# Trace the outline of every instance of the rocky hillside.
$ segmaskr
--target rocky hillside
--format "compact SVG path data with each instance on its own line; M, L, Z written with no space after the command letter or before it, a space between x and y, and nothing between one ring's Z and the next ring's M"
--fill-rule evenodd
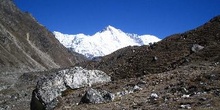
M170 36L159 42L149 46L133 47L127 47L119 50L109 55L104 57L97 61L92 61L80 64L88 68L94 68L102 70L112 77L112 81L106 84L96 85L89 88L85 88L76 90L70 90L63 92L62 96L59 97L57 105L55 108L56 110L67 109L80 109L84 110L89 109L134 109L161 110L192 109L196 110L207 109L213 109L215 110L220 108L219 100L220 102L220 90L219 86L220 82L220 67L219 63L220 59L220 50L219 46L220 34L220 16L217 16L198 28L186 32L181 34L177 34Z
M157 43L155 43L149 46L145 46L137 47L136 46L123 48L107 56L96 62L90 62L82 65L88 68L94 68L102 70L111 75L115 79L120 79L140 76L145 75L151 73L158 73L168 71L177 68L182 65L186 65L192 62L201 61L211 61L218 62L220 59L219 54L220 56L220 47L219 49L220 41L220 15L212 19L203 25L195 29L185 32L186 33L172 35L168 37ZM200 47L202 50L198 51Z
M29 81L35 81L39 78L33 77L27 77L29 82L21 80L20 82L19 77L22 75L28 73L33 74L34 70L38 75L41 75L39 71L43 71L46 75L45 71L53 69L55 71L53 68L62 68L72 66L79 62L83 60L81 55L73 53L68 50L62 45L58 41L53 34L40 24L28 13L20 11L11 0L0 0L0 110L25 110L29 109L30 102L31 98L31 93L35 85Z
M75 57L70 53L68 51L65 47L60 44L58 40L56 40L53 34L49 31L42 25L37 22L29 13L25 12L21 12L14 4L11 0L1 0L0 3L0 54L0 73L9 72L18 72L42 70L48 70L46 69L65 67L73 65L81 59Z
M220 50L219 46L220 34L220 16L217 16L198 28L186 32L181 34L177 34L170 36L159 42L148 46L134 47L127 47L117 51L96 61L92 61L81 63L81 65L91 69L100 69L104 71L102 74L91 75L95 73L89 73L90 75L79 74L82 80L79 82L76 73L80 73L77 68L77 67L53 72L48 75L29 73L24 74L19 78L24 82L29 82L27 87L33 87L32 83L36 84L36 80L33 79L39 78L37 85L32 95L31 106L31 110L48 109L62 110L67 109L83 109L81 110L93 109L97 110L102 109L141 109L164 110L165 107L169 110L184 109L193 109L197 110L204 109L219 109L220 107L219 101L220 91L219 85L220 83L220 71L219 58ZM101 80L106 83L88 84L93 77L97 81ZM86 85L79 88L73 88L79 85ZM83 73L87 74L83 69ZM89 70L90 72L95 70ZM106 78L102 76L108 76ZM112 80L109 80L110 76Z

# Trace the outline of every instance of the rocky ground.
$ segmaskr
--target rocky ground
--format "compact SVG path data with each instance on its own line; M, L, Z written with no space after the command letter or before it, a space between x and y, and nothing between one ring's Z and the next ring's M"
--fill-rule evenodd
M130 78L119 80L112 81L108 83L99 84L88 87L77 89L68 89L62 92L62 95L58 97L59 102L54 110L72 110L103 109L138 109L136 110L144 109L161 110L168 109L166 110L175 109L184 109L207 110L211 109L216 110L220 108L220 86L220 66L218 62L205 62L195 62L191 64L182 66L174 70L156 74L150 74L135 78ZM18 78L17 82L13 82L14 84L6 89L2 89L0 93L1 97L1 110L19 110L30 109L31 96L32 92L35 88L36 83L38 79L48 73L43 72L41 73L26 73ZM96 104L92 103L80 103L83 96L90 88L98 90L104 90L115 95L114 99L106 102ZM136 89L134 88L136 85Z
M218 63L202 62L192 64L183 66L178 69L162 73L145 75L137 78L132 78L115 81L105 84L101 85L97 85L92 88L105 90L116 94L120 92L128 90L136 85L141 88L130 93L123 95L116 95L115 99L111 102L104 103L98 104L79 104L82 96L88 88L85 88L77 90L72 90L66 91L60 99L60 105L55 109L60 110L73 109L77 110L100 109L126 109L124 110L132 109L136 109L140 110L143 109L150 110L148 109L157 110L166 110L187 109L205 110L212 109L216 109L216 110L220 108L220 86L220 67Z

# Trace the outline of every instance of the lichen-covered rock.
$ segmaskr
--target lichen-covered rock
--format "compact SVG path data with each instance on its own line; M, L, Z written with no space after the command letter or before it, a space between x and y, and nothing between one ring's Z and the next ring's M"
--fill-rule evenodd
M62 92L66 90L68 88L75 89L87 86L91 86L93 84L99 83L110 82L111 80L111 78L103 72L98 70L88 70L84 69L81 67L73 67L75 68L61 70L56 73L56 74L45 77L38 81L36 88L35 98L36 97L44 105L46 109L50 109L54 107L55 107L54 100L56 100L57 97L62 95Z
M88 90L82 98L80 102L81 103L92 103L96 104L97 103L101 103L108 102L114 100L114 97L115 95L111 93L104 90L100 90L92 89L92 88Z
M109 82L111 80L109 76L107 76L104 72L97 70L87 70L83 69L80 67L76 67L72 69L63 70L59 72L66 75L64 75L64 80L67 86L73 89L79 88L81 87L90 86L95 83Z
M38 98L39 98L46 104L50 103L52 100L56 98L56 97L61 95L62 91L66 90L67 88L64 81L64 74L58 74L48 77L43 78L40 80L38 82L36 87L37 91Z

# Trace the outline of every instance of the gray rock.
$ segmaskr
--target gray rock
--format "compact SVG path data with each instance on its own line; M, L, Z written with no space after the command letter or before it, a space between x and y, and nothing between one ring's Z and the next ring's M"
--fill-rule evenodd
M153 58L153 61L157 61L158 59L155 55Z
M64 79L67 86L73 89L74 89L87 86L91 86L93 84L97 83L110 82L111 80L111 78L103 72L98 70L86 70L80 67L75 67L77 68L72 68L74 69L59 71L64 74L65 74Z
M138 86L136 84L133 88L133 90L134 92L142 90L143 89Z
M50 75L52 76L45 77L39 80L37 84L36 89L35 97L41 101L41 103L45 105L46 107L44 108L49 109L55 107L55 106L57 102L54 104L54 99L55 101L57 97L62 95L62 92L66 90L68 88L75 89L87 86L90 86L94 84L99 83L110 82L111 80L111 78L103 72L98 70L88 70L84 69L81 67L74 67L74 68L62 70L58 71L55 75Z
M107 102L114 100L114 94L111 93L104 90L100 90L92 89L92 88L88 90L82 98L80 102L81 103L94 103L94 104L98 103L102 103Z
M190 104L185 104L187 105L180 105L180 108L187 109L191 109Z
M193 44L192 48L191 49L192 52L197 52L203 49L205 47L198 44Z
M128 85L127 87L123 88L125 90L117 92L115 94L116 97L121 97L125 95L130 94L141 90L144 88L142 88L137 85Z
M159 97L158 94L154 93L151 93L150 98L158 98Z

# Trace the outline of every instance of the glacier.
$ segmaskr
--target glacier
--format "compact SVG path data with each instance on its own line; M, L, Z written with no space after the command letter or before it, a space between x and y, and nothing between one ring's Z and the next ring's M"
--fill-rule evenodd
M82 33L74 35L64 34L60 32L56 31L53 32L55 36L59 41L62 44L67 48L73 51L83 55L90 59L95 58L93 57L98 57L107 55L115 51L124 47L131 46L136 46L147 45L150 43L152 43L160 41L161 39L153 35L141 35L126 33L121 30L109 25L101 31L97 32L93 35L86 35Z

